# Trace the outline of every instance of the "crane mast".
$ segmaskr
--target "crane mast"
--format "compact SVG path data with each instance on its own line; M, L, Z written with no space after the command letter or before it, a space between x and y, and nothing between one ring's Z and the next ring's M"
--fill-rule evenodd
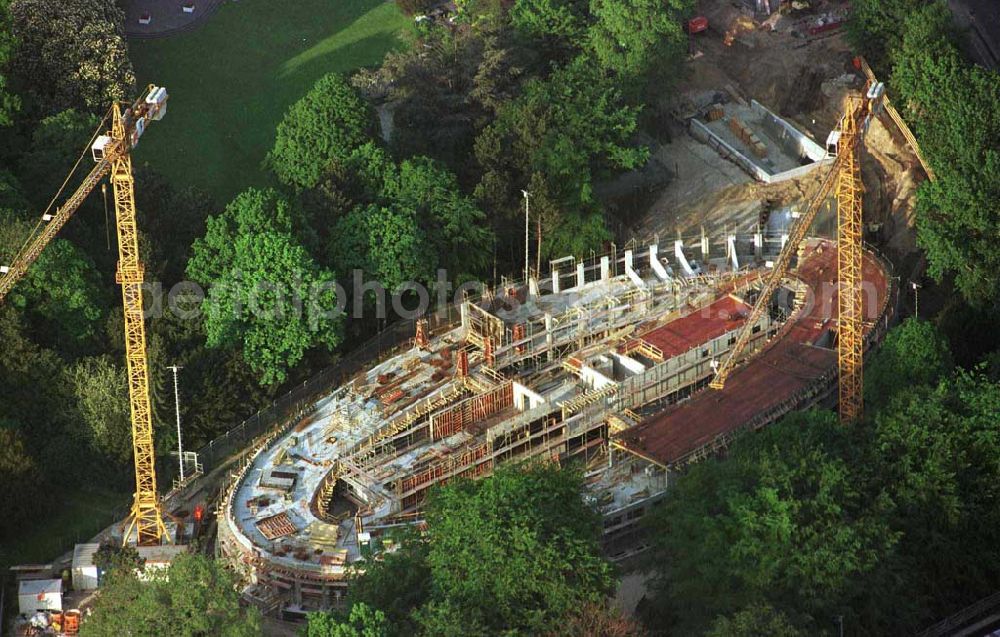
M837 155L834 163L805 212L792 227L788 241L778 257L747 320L727 356L718 367L709 387L721 390L751 338L753 329L770 305L773 296L790 270L792 260L816 216L832 193L836 193L838 221L838 336L837 340L839 381L838 386L839 412L841 423L850 423L861 417L863 405L862 381L863 377L862 254L862 185L859 154L870 111L878 106L885 87L880 84L866 86L866 92L860 96L850 96L838 129L830 138L836 141Z
M146 95L125 108L116 102L111 109L111 126L107 134L95 136L91 149L96 164L71 196L51 215L46 212L9 266L0 266L0 301L26 272L99 182L109 173L113 189L119 256L116 272L116 282L121 285L124 314L125 344L136 489L127 528L123 538L126 543L134 536L138 545L154 545L171 540L164 523L157 488L144 316L143 289L144 268L139 257L131 150L138 142L148 123L162 118L166 111L167 92L162 87L148 86Z
M117 153L112 161L111 178L114 196L119 258L115 280L121 285L124 314L125 344L129 391L136 489L128 529L124 535L126 542L135 528L138 545L158 544L163 537L168 537L163 521L156 485L155 457L143 310L143 285L144 268L140 260L134 196L134 181L130 152ZM124 149L128 146L126 128L120 106L116 103L113 107L111 135L112 142Z

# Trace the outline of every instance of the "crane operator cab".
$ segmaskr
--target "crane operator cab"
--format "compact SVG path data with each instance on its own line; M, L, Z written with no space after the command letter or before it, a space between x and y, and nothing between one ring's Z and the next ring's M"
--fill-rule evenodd
M165 88L150 85L144 98L139 99L122 113L122 123L131 148L135 148L146 128L148 122L161 120L166 115L168 94ZM93 159L96 162L104 161L108 156L109 147L114 141L110 135L99 135L91 146Z

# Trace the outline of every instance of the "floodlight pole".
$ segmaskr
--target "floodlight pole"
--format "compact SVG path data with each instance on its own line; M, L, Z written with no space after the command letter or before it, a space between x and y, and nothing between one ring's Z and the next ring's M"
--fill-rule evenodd
M529 278L530 258L529 235L530 237L529 214L529 191L522 189L525 205L525 265L524 269L525 275L525 283L527 286Z
M178 372L181 367L175 365L167 367L173 371L175 402L176 423L178 447L179 465L179 471L180 481L183 482L185 477L183 451L181 433L181 425L179 407L179 395Z

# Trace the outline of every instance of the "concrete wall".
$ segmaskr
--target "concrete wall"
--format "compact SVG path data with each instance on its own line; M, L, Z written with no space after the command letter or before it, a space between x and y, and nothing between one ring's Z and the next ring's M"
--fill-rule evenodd
M780 138L782 142L792 153L811 160L811 163L786 171L773 174L769 173L735 148L722 139L696 118L689 119L689 131L693 137L715 149L723 158L731 160L757 180L766 183L775 183L803 176L821 166L830 165L835 160L826 157L826 150L755 100L752 100L751 108L760 114L764 121L769 134Z

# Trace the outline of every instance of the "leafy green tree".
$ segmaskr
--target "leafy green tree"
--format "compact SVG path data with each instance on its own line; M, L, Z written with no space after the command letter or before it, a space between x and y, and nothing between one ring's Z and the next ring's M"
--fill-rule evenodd
M591 0L590 11L596 20L589 30L589 42L597 62L604 68L627 80L664 80L676 74L682 64L686 53L687 39L681 24L681 18L693 12L694 4L692 0L640 0L629 2L618 0Z
M439 255L438 266L447 269L452 278L467 278L484 272L489 263L493 236L486 224L486 216L470 199L462 194L456 177L441 165L425 157L416 157L405 161L399 167L398 180L385 184L384 197L402 207L415 211L426 236L430 239L434 252Z
M995 229L1000 227L1000 154L994 142L1000 135L1000 77L997 73L969 64L947 36L951 18L946 8L934 2L906 19L901 46L893 54L892 86L902 95L907 118L913 124L922 148L937 176L937 180L924 182L918 190L917 211L918 244L926 250L931 275L940 280L946 275L953 276L957 287L970 303L984 305L1000 297L1000 257L995 249Z
M131 568L114 568L107 575L92 608L93 613L81 622L81 637L94 637L130 635L137 637L156 637L162 635L174 635L178 637L254 637L262 634L259 614L255 609L241 610L233 576L218 562L197 554L184 554L176 558L168 568L146 571L144 579L140 580Z
M40 495L41 475L37 464L27 448L22 434L16 421L0 420L0 481L4 486L0 491L0 505L5 513L0 519L0 538L11 537L22 526L21 522L31 514L34 500Z
M85 149L100 121L93 114L69 109L43 118L33 132L30 146L20 158L19 173L21 184L32 184L29 195L36 210L43 211L64 181L65 177ZM70 194L93 164L87 156L82 169L75 175L76 179L68 183L64 195Z
M134 546L122 546L119 542L107 541L100 544L99 549L93 554L92 563L102 572L107 572L116 569L124 569L128 571L143 568L145 563Z
M942 616L946 616L993 592L1000 573L1000 460L1000 427L996 418L1000 410L1000 385L976 373L960 372L929 389L917 387L902 390L874 417L873 462L881 479L890 487L897 509L893 522L902 534L899 559L907 596L913 600L911 614L901 619L895 632L913 632Z
M83 358L70 369L69 376L75 396L80 417L78 437L89 444L103 456L123 465L127 464L132 457L131 423L127 377L124 369L112 361L109 356Z
M752 605L770 604L777 608L791 608L823 625L857 597L866 595L859 583L876 569L900 539L886 520L892 504L885 495L867 490L869 478L855 469L859 454L848 431L839 426L833 413L811 412L790 416L752 436L741 438L727 459L698 463L679 479L649 522L655 548L653 560L661 568L655 586L659 608L675 616L680 634L695 634L708 628L716 618L732 614Z
M19 107L20 102L17 96L13 93L8 85L8 79L6 73L6 69L12 54L15 43L12 33L11 19L9 8L10 0L0 0L0 127L12 125L12 117Z
M767 605L753 605L726 617L720 617L714 621L710 629L705 633L706 637L756 637L760 636L775 637L803 637L810 633L797 629L784 614Z
M369 559L364 562L362 571L351 580L350 595L355 604L365 604L369 607L379 609L384 612L394 635L410 635L418 633L418 626L411 613L429 600L432 589L431 571L427 560L429 546L416 531L400 532L395 538L398 548L381 554L375 559Z
M516 0L510 10L511 24L523 35L532 40L534 45L545 52L546 57L563 55L579 47L585 39L587 20L586 4L580 0Z
M338 270L346 272L360 269L390 292L396 290L403 282L430 282L434 276L435 256L414 210L390 203L386 205L371 204L365 207L357 207L338 224L330 251L334 255Z
M76 108L94 113L104 113L112 101L130 99L134 91L135 77L128 55L124 30L125 13L114 0L11 0L10 7L14 35L17 43L11 66L26 90L24 96L33 109L46 116L68 108Z
M460 635L475 634L561 634L566 622L590 623L582 617L604 613L582 613L585 606L602 604L612 587L611 566L602 558L599 545L600 517L582 499L582 474L547 463L522 467L502 467L493 476L480 480L457 479L431 493L425 507L427 529L421 537L414 533L404 537L398 550L380 555L364 566L364 571L351 587L352 601L385 611L392 634ZM615 625L604 616L600 625Z
M309 613L305 637L387 637L390 633L387 627L387 621L384 613L373 609L363 603L357 603L352 606L349 615L346 619L338 618L334 613Z
M931 322L910 318L887 334L877 354L865 367L865 401L870 406L885 404L898 391L922 385L933 385L943 376L950 372L952 366L951 357L947 341Z
M320 267L307 252L293 231L291 204L274 190L249 189L235 198L222 214L208 218L206 236L195 241L186 271L192 279L211 286L210 293L203 303L208 344L213 346L238 343L251 367L260 374L261 384L283 382L289 369L298 363L309 348L320 346L332 350L342 339L342 319L338 310L332 274Z
M888 72L890 53L898 49L902 41L903 33L901 26L907 18L922 7L928 4L928 0L853 0L846 27L848 36L854 49L867 57L868 61L878 69Z
M314 187L333 163L347 158L353 150L376 136L378 131L377 122L372 109L340 74L329 74L320 79L304 97L292 105L277 128L275 144L267 158L267 163L283 183L299 188Z
M462 634L463 626L491 633L507 631L535 634L556 628L560 620L584 602L599 602L611 587L611 569L601 556L599 545L599 516L582 501L582 476L550 464L528 468L502 468L493 476L481 481L461 480L450 483L431 497L426 507L428 558L433 583L431 600L416 615L428 634Z
M579 57L568 65L558 69L546 80L533 79L526 82L521 96L502 107L496 119L476 140L476 156L484 173L474 193L484 209L501 212L513 231L506 239L512 242L518 230L512 222L523 214L521 190L527 186L538 206L532 205L542 216L545 255L581 254L600 247L600 242L608 237L599 204L593 194L593 177L618 169L630 169L640 165L648 158L648 149L631 146L630 139L636 128L639 109L626 105L618 87L586 57Z
M245 360L260 374L262 384L282 382L291 368L301 360L307 349L318 346L332 350L341 340L342 317L337 309L336 290L332 288L333 275L319 266L306 251L293 230L291 204L274 190L258 190L251 188L238 195L222 214L208 218L205 236L195 241L186 271L192 279L211 286L209 295L202 304L209 347L240 343Z
M110 301L92 261L72 243L64 239L56 238L48 245L28 271L7 296L5 302L22 309L31 319L32 331L45 344L58 346L67 353L78 354L93 346ZM0 254L13 255L28 232L27 224L15 222L0 212L0 223L6 224L0 229Z
M12 172L4 168L0 168L0 215L17 213L25 211L29 209L30 205L24 194L19 182Z

